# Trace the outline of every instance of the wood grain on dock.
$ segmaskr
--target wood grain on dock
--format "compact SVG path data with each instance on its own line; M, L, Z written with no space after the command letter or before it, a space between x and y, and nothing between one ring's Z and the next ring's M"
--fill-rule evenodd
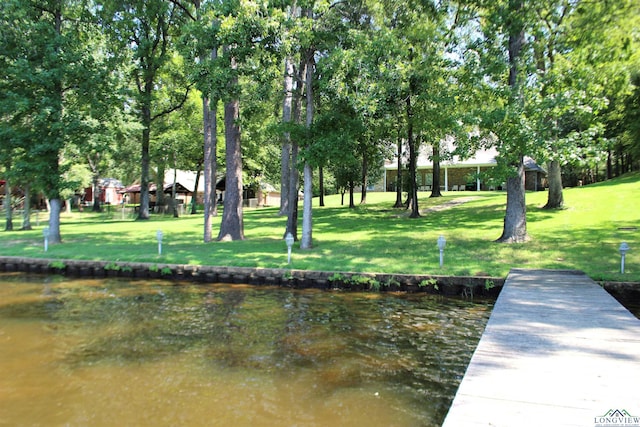
M625 422L640 426L640 321L597 284L580 271L511 270L444 422L444 427L497 426L580 426L621 425L621 414L632 416Z

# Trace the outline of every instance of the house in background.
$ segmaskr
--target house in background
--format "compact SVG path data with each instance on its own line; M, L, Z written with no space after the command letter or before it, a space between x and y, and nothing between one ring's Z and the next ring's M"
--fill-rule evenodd
M174 178L176 185L176 197L179 206L188 206L194 201L201 206L204 202L204 175L202 171L198 180L196 172L170 169L165 172L162 190L168 203L172 193ZM244 207L278 206L280 202L280 193L270 185L266 184L261 186L257 191L253 187L245 186L243 193L243 203ZM134 204L140 204L140 183L135 183L120 191L127 196L127 203ZM221 204L224 200L226 179L223 175L217 179L216 186L217 201ZM163 210L160 208L156 208L156 200L157 186L154 182L149 184L150 202L150 206L156 211Z
M478 150L473 157L462 159L458 156L454 156L449 160L441 161L440 166L440 182L442 191L481 191L501 189L503 183L497 183L482 180L483 173L497 165L498 152L494 148L485 150ZM417 162L416 178L419 191L431 191L433 178L433 163L429 156L431 149L428 147L420 153ZM525 190L536 191L545 189L546 171L542 168L531 158L525 156ZM380 188L374 188L379 191L396 191L396 181L398 173L397 159L385 162L383 180Z
M245 185L243 189L243 206L253 208L257 207L276 206L280 205L281 194L275 187L268 183L262 183L257 186L257 188ZM216 184L216 190L221 193L218 200L221 204L225 198L226 184L226 178L222 177Z
M174 179L175 177L176 187L176 198L179 204L186 206L190 205L193 201L194 196L197 204L202 204L204 199L204 173L200 171L200 176L198 177L196 172L181 170L168 169L164 175L164 192L170 196L171 196ZM197 189L196 186L196 180L197 182Z
M113 178L102 178L98 180L98 184L95 190L98 194L98 199L101 204L111 204L109 205L121 204L123 200L122 190L125 188L121 181ZM85 205L92 205L94 202L94 187L88 187L84 189L84 193L82 196L82 203Z

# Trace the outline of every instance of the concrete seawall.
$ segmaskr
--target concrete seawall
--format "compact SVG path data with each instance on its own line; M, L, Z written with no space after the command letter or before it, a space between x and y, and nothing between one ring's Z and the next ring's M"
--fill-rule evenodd
M493 298L497 297L504 282L503 278L480 276L453 277L449 276L346 272L237 267L205 266L174 264L140 263L13 257L0 257L0 272L21 272L37 274L61 274L71 277L120 277L138 279L152 279L181 280L205 283L240 283L298 288L419 292L448 295L480 296Z

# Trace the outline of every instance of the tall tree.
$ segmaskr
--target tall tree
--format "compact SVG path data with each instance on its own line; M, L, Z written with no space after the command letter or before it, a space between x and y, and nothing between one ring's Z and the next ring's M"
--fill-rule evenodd
M524 63L525 24L529 18L523 0L506 0L502 2L488 4L482 11L482 39L474 47L473 53L479 56L477 63L482 69L484 77L473 87L483 87L483 97L476 102L483 106L479 113L481 118L480 127L484 133L483 137L476 140L482 145L496 147L499 154L498 159L499 169L505 172L506 179L507 199L502 235L496 240L500 242L524 242L528 239L526 219L524 155L532 155L536 146L531 124L524 111L524 91L527 70Z
M276 43L272 13L275 9L269 8L269 4L255 2L251 0L237 1L225 1L214 5L214 33L216 46L223 46L222 52L211 65L212 99L221 99L224 104L225 142L226 154L225 201L218 240L235 240L244 239L244 231L242 206L243 194L243 163L242 159L240 101L245 91L244 79L258 78L261 71L259 58L265 57L264 52L273 50Z
M243 195L242 164L239 116L240 111L239 100L237 96L226 100L224 106L225 143L226 157L225 204L218 239L223 241L230 240L244 240L244 234L242 196ZM238 84L238 76L233 76L228 84L230 92L235 92ZM237 69L237 59L230 55L229 59L232 73ZM225 47L225 55L229 49Z
M311 162L305 158L303 169L304 184L302 237L300 241L300 249L309 249L313 246L312 231L312 216L313 212L312 208L313 186L313 171ZM304 56L306 72L305 80L306 108L306 128L310 129L313 123L314 117L314 100L313 83L315 68L315 62L314 60L315 48L309 48ZM309 9L307 17L312 18L312 13ZM308 140L306 148L309 148L310 144Z
M2 35L2 47L5 77L2 81L3 117L13 129L14 140L28 161L28 172L22 177L36 182L36 189L43 191L49 200L50 209L49 230L49 241L53 244L61 242L60 227L60 213L62 206L62 194L67 186L64 173L73 163L61 163L65 147L72 144L79 144L89 136L91 127L88 122L94 95L102 93L101 88L103 84L99 58L95 53L103 47L95 43L97 31L88 10L76 3L63 0L35 1L17 1L9 0L1 3ZM15 106L12 112L7 115L6 101L12 102Z
M288 28L284 33L285 62L284 70L283 119L283 147L281 155L281 182L282 190L281 197L287 199L281 202L281 213L287 215L287 220L284 235L290 233L298 242L298 217L299 209L298 202L300 179L299 161L300 143L306 133L301 129L301 121L303 117L303 100L307 99L304 95L306 86L305 81L307 74L307 60L304 53L310 49L308 44L312 38L313 31L308 29L313 25L307 24L308 11L303 12L295 0L289 7L286 23Z
M292 117L289 127L291 128L287 133L291 145L290 150L290 158L288 158L288 165L286 173L289 179L286 187L287 193L281 196L287 198L287 221L284 235L291 233L295 240L298 241L298 202L300 175L299 166L299 145L298 141L302 139L299 125L302 115L302 103L304 91L304 77L306 74L306 67L304 61L301 60L296 75L296 84L294 87ZM298 131L295 134L291 131L295 129Z
M515 169L515 174L507 177L507 203L502 236L497 241L504 242L521 242L528 239L526 224L525 182L524 159L525 152L515 139L519 137L518 132L512 133L520 124L516 116L514 121L508 116L518 114L522 106L522 97L521 54L525 35L524 31L523 16L524 4L522 0L509 0L506 25L506 30L508 37L508 64L509 68L508 79L509 92L508 97L512 111L507 110L505 120L502 124L506 126L505 132L498 133L499 137L510 143L517 143L514 155L510 160Z
M289 187L291 179L292 168L297 166L291 164L292 145L290 129L285 129L292 124L293 117L294 81L294 72L295 74L293 59L290 55L286 55L284 62L283 95L282 110L282 121L284 129L282 136L281 167L281 194L279 215L288 215L290 207L289 204Z
M187 98L188 88L174 88L170 97L171 103L160 106L155 98L159 75L164 67L170 63L175 48L174 44L185 19L184 10L175 4L164 0L111 0L106 3L101 11L103 23L114 43L114 52L131 52L132 59L131 75L135 89L134 98L142 130L140 142L141 154L140 205L138 220L149 220L150 149L152 123L159 118L180 108Z
M637 83L634 78L640 68L640 35L634 30L640 26L640 4L632 0L617 0L613 2L591 4L587 7L582 8L572 21L572 26L577 47L574 54L580 58L580 64L588 64L589 76L592 87L599 87L608 102L606 108L601 110L595 119L604 126L604 133L599 145L584 154L596 159L602 155L606 157L606 179L610 178L631 169L635 157L635 167L638 168L638 161L637 140L629 132L637 122L633 118L634 106L626 102Z
M529 22L527 32L531 33L532 55L536 70L535 79L529 79L530 90L527 103L527 115L532 118L542 148L540 157L548 159L548 198L545 208L554 209L563 207L563 186L561 168L571 157L581 157L584 147L597 145L596 139L602 127L597 118L607 103L601 88L605 85L603 80L610 78L603 64L610 61L601 56L597 61L599 70L594 69L593 61L588 61L583 49L588 49L593 59L595 50L591 44L586 45L578 32L587 31L601 32L600 28L608 28L616 19L610 8L590 7L587 13L583 1L546 0L530 5L534 19ZM590 28L584 28L588 18ZM625 1L617 1L619 7ZM603 40L608 37L602 32Z
M217 215L217 203L216 190L218 161L217 156L217 117L219 94L216 88L217 83L213 75L213 70L217 61L219 46L217 36L219 25L215 4L198 0L186 1L170 0L183 9L190 22L184 32L180 45L182 51L189 61L191 72L191 77L201 94L202 100L203 132L203 151L202 166L204 174L204 224L203 239L205 243L213 241L212 226L213 217Z

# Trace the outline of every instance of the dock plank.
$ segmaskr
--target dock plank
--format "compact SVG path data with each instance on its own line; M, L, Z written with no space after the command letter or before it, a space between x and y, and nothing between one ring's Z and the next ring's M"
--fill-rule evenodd
M510 272L444 422L443 427L494 426L595 426L597 419L611 409L625 410L632 415L640 417L640 321L597 284L579 271L518 270Z

